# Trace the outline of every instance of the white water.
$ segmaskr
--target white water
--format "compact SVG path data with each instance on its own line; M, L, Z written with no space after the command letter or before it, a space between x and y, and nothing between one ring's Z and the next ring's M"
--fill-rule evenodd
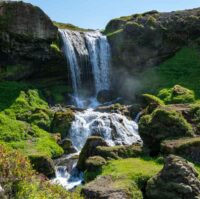
M116 113L104 113L93 111L92 109L88 109L83 112L80 112L76 113L74 122L72 124L70 131L70 138L74 146L79 150L81 150L85 143L88 137L92 135L97 135L103 137L108 144L108 145L112 146L119 145L130 145L137 142L141 142L141 138L138 134L138 125L133 121L127 119L126 117Z
M95 102L83 103L83 101L88 101L82 96L80 96L80 92L82 88L82 83L81 76L85 75L87 80L87 74L88 72L92 73L94 81L94 87L95 93L93 97L92 96L89 98L95 101L97 99L95 98L99 91L104 90L110 90L110 47L106 36L103 35L98 31L83 32L81 33L77 31L65 30L59 30L63 41L64 46L63 49L66 57L69 63L70 67L72 81L73 93L76 105L78 107L82 108L87 107ZM83 58L88 60L85 62L89 65L85 68L90 71L83 71L84 66L83 68L80 64Z
M138 127L136 122L129 120L124 116L116 113L103 113L95 111L91 108L97 107L99 104L96 98L99 91L104 90L110 90L110 48L106 36L104 36L98 31L87 32L81 33L76 31L64 30L59 30L63 40L64 47L63 49L70 66L71 75L73 90L73 100L76 106L82 108L90 108L82 112L76 112L75 117L70 130L70 138L75 148L80 152L88 137L92 135L97 135L103 137L109 146L122 145L130 145L138 142L142 142L140 137L138 134ZM70 163L71 159L73 161L72 155L64 157L65 163L56 166L56 178L52 180L53 182L61 185L67 189L71 189L81 184L84 176L76 170L76 162ZM93 96L85 97L81 95L82 85L82 76L88 72L93 74L95 92ZM89 63L87 67L82 67L80 63L82 58L87 59ZM87 68L88 71L82 71L83 68ZM87 61L83 63L87 64Z
M65 189L69 190L72 189L77 186L81 184L83 180L83 173L78 171L76 168L77 160L76 160L72 162L71 169L66 166L56 165L55 170L56 168L56 178L55 178L51 181L56 184L62 185ZM74 156L79 155L79 153L75 153L73 154L67 155L67 156L60 159L64 160L70 160Z

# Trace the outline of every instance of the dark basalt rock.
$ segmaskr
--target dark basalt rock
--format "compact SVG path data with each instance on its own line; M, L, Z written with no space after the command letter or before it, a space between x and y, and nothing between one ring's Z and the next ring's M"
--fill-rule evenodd
M0 3L0 68L1 72L0 76L0 80L27 80L36 82L48 82L48 85L53 85L59 82L68 83L68 71L66 61L61 51L52 48L51 44L53 43L59 46L58 29L53 24L49 17L39 8L30 4L22 2L4 1Z
M105 34L107 34L111 48L113 73L112 73L115 89L120 94L123 96L129 96L140 88L141 84L137 84L138 74L152 67L156 66L175 54L179 49L188 44L189 41L197 39L200 33L200 26L199 19L200 8L196 9L166 13L153 12L149 12L142 14L136 14L134 15L111 20L108 24L105 30ZM128 86L133 86L132 91L131 88L127 91ZM130 89L132 93L127 93Z
M146 193L148 199L164 199L162 198L169 199L196 199L200 197L200 182L198 178L198 174L197 172L191 164L185 160L177 156L171 155L166 158L164 167L161 171L160 173L150 179L147 184Z
M44 156L36 155L33 155L29 156L30 161L33 167L37 172L41 173L50 178L55 177L55 171L54 164L53 160L48 157Z

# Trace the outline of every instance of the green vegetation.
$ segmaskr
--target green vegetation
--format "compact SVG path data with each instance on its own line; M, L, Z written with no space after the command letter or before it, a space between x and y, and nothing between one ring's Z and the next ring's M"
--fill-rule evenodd
M162 99L166 104L170 104L187 103L191 103L195 102L195 95L193 91L183 87L179 86L181 85L176 85L172 88L168 89L163 89L160 91L159 92L158 97Z
M53 118L53 114L50 110L48 104L46 103L39 90L33 88L33 86L28 84L23 83L9 82L2 82L0 85L0 140L10 146L16 149L20 149L24 154L29 155L37 154L44 155L51 157L56 157L61 156L63 152L62 148L58 146L55 139L49 134L51 123Z
M57 44L54 42L49 46L58 53L62 52L61 51L60 47L57 45L59 44Z
M68 24L64 23L56 22L55 21L53 22L55 26L56 26L60 29L67 29L75 31L80 31L85 32L86 31L90 31L90 29L87 29L81 28L77 26L70 24L66 23Z
M60 133L62 137L63 138L64 138L68 135L69 129L73 120L74 120L74 114L72 110L67 108L65 112L59 112L55 113L54 118L52 122L51 131L54 133Z
M159 90L163 89L164 88L171 88L175 85L180 85L190 89L194 91L199 99L200 95L200 87L199 89L200 81L199 77L200 71L200 53L197 47L193 46L189 46L183 48L179 51L172 57L168 59L168 60L156 67L147 70L141 74L140 74L142 85L143 83L143 88L141 92L144 93L148 91L148 93L157 94Z
M165 139L180 137L193 136L194 132L192 127L184 118L181 114L173 110L171 110L166 107L156 109L151 115L146 115L141 118L139 124L139 132L146 146L152 155L158 154L160 149L160 142Z
M28 159L22 155L22 154L15 150L13 150L1 144L0 147L0 166L1 186L4 188L6 196L9 196L9 198L24 199L52 199L56 198L60 199L67 198L75 198L77 199L81 197L77 196L73 196L61 187L59 186L53 185L44 179L36 175L32 169Z
M162 164L157 160L149 158L129 158L127 159L114 160L110 161L108 165L103 166L102 173L101 175L112 175L115 179L121 178L129 182L134 181L141 190L147 181L149 179L156 174L162 169Z

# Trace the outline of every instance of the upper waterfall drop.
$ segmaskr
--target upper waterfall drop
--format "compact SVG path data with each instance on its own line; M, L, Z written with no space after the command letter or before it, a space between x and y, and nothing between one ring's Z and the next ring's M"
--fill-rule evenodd
M110 54L110 47L106 36L102 35L100 31L95 31L81 32L64 29L59 30L63 41L63 50L67 59L69 63L72 81L73 93L75 101L77 106L83 108L84 106L81 100L84 96L80 93L86 90L94 91L93 95L94 99L97 95L99 91L104 90L110 90L110 61L111 57ZM87 89L82 86L91 78L94 85L89 85ZM92 97L91 95L88 97Z

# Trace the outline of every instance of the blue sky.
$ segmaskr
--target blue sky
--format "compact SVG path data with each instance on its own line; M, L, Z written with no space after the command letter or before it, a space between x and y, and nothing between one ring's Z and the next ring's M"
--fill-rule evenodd
M29 2L42 8L50 17L53 20L61 22L70 23L84 28L103 29L110 20L117 17L129 15L136 13L140 13L151 10L165 11L169 11L187 9L191 8L200 7L200 0L24 0L25 2Z

